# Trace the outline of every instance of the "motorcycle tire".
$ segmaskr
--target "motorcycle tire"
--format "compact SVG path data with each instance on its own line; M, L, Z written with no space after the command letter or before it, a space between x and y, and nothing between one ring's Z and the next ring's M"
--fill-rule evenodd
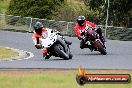
M65 59L65 60L69 60L69 58L70 60L69 55L67 55L64 51L64 49L62 45L58 44L57 43L54 47L55 52L61 57Z
M46 55L48 54L43 54L43 57L45 60L50 58L51 57Z
M98 47L98 48L101 53L101 54L106 55L107 54L106 50L101 44L99 41L97 41L95 42Z
M70 51L69 58L70 59L72 59L73 56Z

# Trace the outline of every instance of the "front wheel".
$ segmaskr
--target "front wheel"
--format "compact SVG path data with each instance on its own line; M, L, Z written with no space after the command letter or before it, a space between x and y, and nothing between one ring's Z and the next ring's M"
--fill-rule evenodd
M43 57L45 60L50 58L51 56L52 55L48 54L43 53Z
M70 59L72 59L73 56L70 51L69 58Z
M62 45L58 44L57 43L54 47L55 52L61 57L65 59L65 60L69 60L70 59L69 55L67 55L64 51L64 49Z
M100 42L101 41L97 41L95 42L98 48L101 53L101 54L106 55L107 54L106 50L102 45Z

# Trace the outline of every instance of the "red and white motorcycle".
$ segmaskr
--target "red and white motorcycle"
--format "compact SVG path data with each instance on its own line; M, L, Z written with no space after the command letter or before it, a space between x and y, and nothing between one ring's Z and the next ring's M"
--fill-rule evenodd
M99 51L101 54L106 55L107 54L106 49L106 47L100 39L99 36L98 32L97 34L96 31L91 29L92 28L87 28L83 31L82 31L81 35L84 37L82 38L86 46L92 51L94 50L95 51Z

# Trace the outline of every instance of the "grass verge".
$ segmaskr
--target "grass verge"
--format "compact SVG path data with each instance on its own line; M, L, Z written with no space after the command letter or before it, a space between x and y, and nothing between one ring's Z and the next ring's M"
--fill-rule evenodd
M83 88L81 87L86 88L132 88L132 83L126 84L87 84L83 86L78 85L76 82L76 76L77 72L72 70L65 70L61 71L55 70L30 70L26 71L21 70L17 71L18 70L9 71L5 70L7 71L0 71L0 87L3 88ZM132 71L121 70L117 71L119 70L87 70L87 73L90 74L118 74L116 73L123 74L128 74L132 75Z
M7 10L9 6L10 0L0 0L0 9L2 13L6 13Z
M0 60L4 60L8 58L18 56L18 53L8 48L7 48L0 46Z

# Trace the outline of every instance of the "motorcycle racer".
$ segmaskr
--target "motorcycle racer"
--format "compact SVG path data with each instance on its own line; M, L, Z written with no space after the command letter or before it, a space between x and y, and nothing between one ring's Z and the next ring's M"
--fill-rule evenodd
M49 59L51 56L51 55L48 51L48 50L43 48L40 40L41 40L42 37L45 37L41 35L45 35L43 34L47 35L46 34L49 29L49 28L44 27L41 22L37 21L39 22L36 22L35 26L34 24L34 32L32 36L32 38L36 48L39 49L41 49L42 52L44 56L44 53L46 55L45 59ZM64 39L65 42L70 45L71 43L71 42ZM51 30L52 30L52 29L51 28Z
M101 28L100 28L95 24L91 22L86 20L84 16L79 16L77 19L77 23L74 27L74 31L76 36L77 36L79 40L81 40L80 44L80 48L83 49L83 48L87 48L85 45L85 43L83 39L82 38L82 34L81 36L82 31L83 31L87 28L94 30L99 34L99 37L103 44L104 44L105 40L104 42L104 37L103 37ZM90 48L90 47L89 46L89 48Z
M46 32L46 28L43 27L42 23L38 22L37 21L34 27L34 33L32 37L36 48L39 49L41 48L41 46L39 38L42 38L42 33L45 33Z
M34 32L32 36L32 38L36 48L39 49L41 49L42 53L48 54L46 55L45 59L48 59L52 56L48 53L47 52L47 50L42 48L42 47L41 43L40 38L42 38L42 34L46 33L47 29L47 28L44 27L41 22L37 21L39 22L36 22L35 26L34 24Z

